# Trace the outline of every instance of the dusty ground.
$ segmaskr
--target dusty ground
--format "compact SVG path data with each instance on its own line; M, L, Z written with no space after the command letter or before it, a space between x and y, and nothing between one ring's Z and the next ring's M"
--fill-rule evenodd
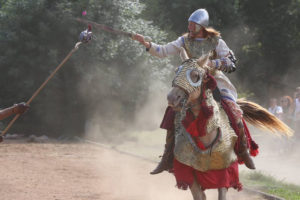
M0 188L0 199L5 200L100 200L161 200L165 199L168 200L193 199L188 191L182 191L175 188L175 181L172 174L164 173L160 175L153 176L149 175L149 171L155 167L155 164L144 160L116 152L116 151L91 144L82 143L78 144L62 144L50 143L46 144L28 143L11 143L7 141L0 144L0 159L1 163L0 168L1 173ZM233 190L229 190L230 196L228 199L250 200L258 200L262 198L241 192L238 193ZM216 192L212 190L208 192L208 199L216 199Z

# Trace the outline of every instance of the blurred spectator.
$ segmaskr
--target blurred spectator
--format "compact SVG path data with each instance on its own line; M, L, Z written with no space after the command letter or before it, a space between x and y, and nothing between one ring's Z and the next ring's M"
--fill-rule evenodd
M294 95L295 103L295 113L294 111L295 116L295 120L300 120L299 118L300 116L299 117L300 113L300 87L298 87L297 86L296 91Z
M292 97L288 96L283 96L280 101L280 104L282 108L282 119L285 123L291 127L292 126L294 110L293 101Z
M274 115L280 119L282 119L282 116L283 112L282 107L277 105L277 99L275 98L271 98L270 101L270 108L269 106L268 111L272 113Z
M296 91L294 95L295 100L294 101L295 103L294 104L295 108L294 113L294 123L295 133L296 138L300 138L299 134L300 126L300 87L298 87L297 86Z

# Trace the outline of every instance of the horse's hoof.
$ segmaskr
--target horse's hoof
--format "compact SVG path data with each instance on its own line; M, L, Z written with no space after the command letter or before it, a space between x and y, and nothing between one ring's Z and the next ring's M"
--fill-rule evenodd
M246 167L253 170L256 169L255 165L252 158L251 158L249 154L245 154L241 157L240 158L244 163Z
M3 142L3 136L0 136L0 142Z

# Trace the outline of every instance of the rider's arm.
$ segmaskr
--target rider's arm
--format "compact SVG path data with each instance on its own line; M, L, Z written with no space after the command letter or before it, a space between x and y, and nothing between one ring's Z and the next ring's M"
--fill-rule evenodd
M215 50L217 55L217 58L213 60L211 60L211 66L222 71L230 73L235 71L236 67L235 64L237 60L236 59L233 53L226 44L224 40L220 39L219 40L218 44Z
M14 110L13 107L8 107L10 108L6 108L2 110L0 110L0 120L2 120L8 117L13 114L14 114Z
M170 55L179 54L180 52L180 48L184 46L184 38L182 37L180 37L176 40L165 45L159 45L155 43L150 42L145 40L144 36L139 34L135 34L132 38L134 40L136 40L146 47L146 49L151 55L163 58Z
M0 120L2 120L14 114L21 114L27 111L29 107L29 106L25 104L27 103L18 103L20 104L15 104L12 106L11 107L0 110Z
M156 56L162 58L166 57L170 55L180 54L180 48L184 46L184 41L183 37L179 37L178 39L167 44L163 45L159 45L151 42L151 45L149 49L148 47L148 50L151 55Z

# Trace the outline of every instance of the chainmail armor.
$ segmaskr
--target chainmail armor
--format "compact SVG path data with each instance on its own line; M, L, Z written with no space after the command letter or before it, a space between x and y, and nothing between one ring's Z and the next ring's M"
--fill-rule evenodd
M189 56L189 58L196 58L196 59L202 56L210 53L215 50L218 44L220 37L217 36L213 37L206 38L202 40L200 40L190 39L186 34L184 37L185 50L186 48L187 53Z

